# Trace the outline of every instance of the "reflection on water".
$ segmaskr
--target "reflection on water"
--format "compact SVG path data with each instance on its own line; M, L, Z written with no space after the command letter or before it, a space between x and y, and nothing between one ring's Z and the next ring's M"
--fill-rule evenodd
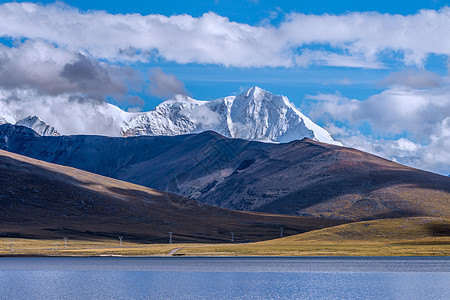
M0 299L247 299L450 299L450 258L0 258Z

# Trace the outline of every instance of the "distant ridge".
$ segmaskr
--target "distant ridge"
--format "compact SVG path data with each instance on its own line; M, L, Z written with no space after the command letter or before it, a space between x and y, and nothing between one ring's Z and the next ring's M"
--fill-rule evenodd
M23 127L6 124L0 126L0 149L63 165L67 165L99 174L174 193L216 206L226 208L350 220L363 220L387 218L426 216L431 217L450 217L450 178L404 166L358 150L318 142L307 139L283 144L265 143L236 139L230 139L210 131L192 135L119 138L92 136L38 137L33 131Z

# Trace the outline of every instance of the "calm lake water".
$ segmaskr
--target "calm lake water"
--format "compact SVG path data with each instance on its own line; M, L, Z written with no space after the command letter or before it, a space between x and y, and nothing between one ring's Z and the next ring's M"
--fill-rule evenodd
M182 257L162 258L103 258L0 258L0 299L434 299L450 299L450 258L424 258L420 257L402 258L212 258L186 258Z

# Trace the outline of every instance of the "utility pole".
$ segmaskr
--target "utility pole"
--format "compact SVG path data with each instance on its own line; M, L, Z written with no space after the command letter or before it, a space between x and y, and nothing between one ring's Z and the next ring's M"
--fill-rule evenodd
M121 247L122 245L123 236L119 236L120 244Z
M173 240L172 239L173 232L169 232L169 244L172 244Z
M280 237L283 237L283 231L284 227L282 225L280 228Z
M231 232L231 243L234 243L234 232Z
M65 237L64 238L64 247L67 248L67 239L69 238Z

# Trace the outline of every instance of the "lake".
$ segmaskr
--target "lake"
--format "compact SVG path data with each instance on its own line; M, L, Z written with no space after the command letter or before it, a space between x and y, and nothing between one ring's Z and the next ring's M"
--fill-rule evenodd
M369 258L351 257L340 258L330 257L315 258L307 257L234 257L216 258L178 257L156 258L121 257L70 258L12 257L1 257L0 262L0 299L450 299L450 257L373 257Z

